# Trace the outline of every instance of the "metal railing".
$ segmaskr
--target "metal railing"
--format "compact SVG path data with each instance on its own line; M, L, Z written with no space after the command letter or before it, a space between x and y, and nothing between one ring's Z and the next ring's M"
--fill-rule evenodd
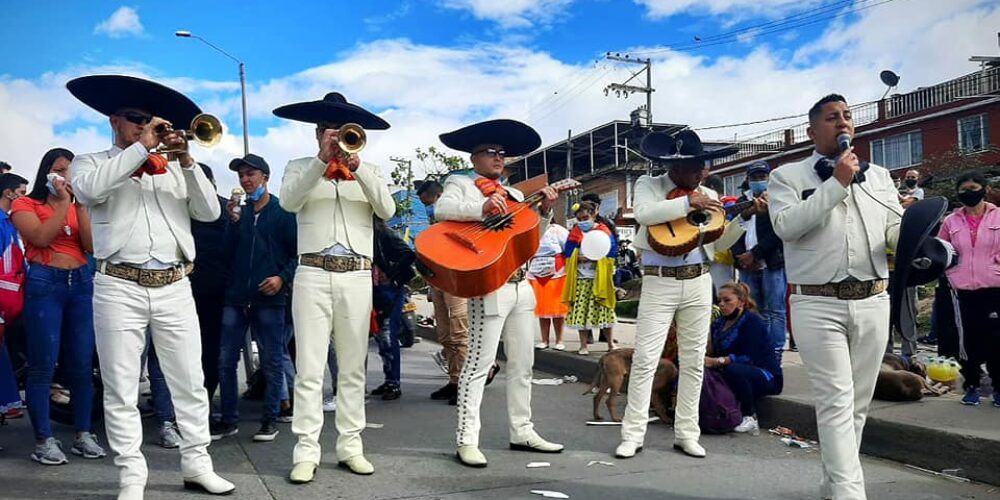
M961 99L985 95L1000 92L1000 66L973 73L939 84L905 94L889 96L886 100L886 118L890 119L951 103Z

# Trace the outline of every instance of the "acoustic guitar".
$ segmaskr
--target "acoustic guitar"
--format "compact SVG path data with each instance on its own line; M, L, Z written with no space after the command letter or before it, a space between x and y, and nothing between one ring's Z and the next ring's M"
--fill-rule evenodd
M668 256L682 256L702 245L714 242L720 238L724 232L727 216L740 213L754 204L752 199L722 209L692 210L685 217L647 227L647 239L650 246L657 253Z
M418 259L417 268L428 282L440 290L459 297L468 298L484 296L502 287L518 269L534 256L540 244L539 216L532 208L544 199L542 192L536 192L521 202L508 203L507 212L488 217L482 221L461 222L455 221L444 221L436 223L421 232L414 242ZM578 188L581 184L573 179L565 179L550 186L558 192Z

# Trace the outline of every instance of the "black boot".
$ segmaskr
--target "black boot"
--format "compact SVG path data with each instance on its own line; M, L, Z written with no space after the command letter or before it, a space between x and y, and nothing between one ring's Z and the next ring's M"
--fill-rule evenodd
M449 383L434 392L430 395L432 400L449 400L453 398L457 397L457 384Z

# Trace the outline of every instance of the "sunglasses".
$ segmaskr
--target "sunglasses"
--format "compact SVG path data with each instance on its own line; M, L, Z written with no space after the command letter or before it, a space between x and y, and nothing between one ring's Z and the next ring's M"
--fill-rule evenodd
M500 150L492 148L482 150L478 151L474 154L486 153L485 154L490 157L495 157L503 158L506 154L504 150L500 149Z
M152 116L146 114L135 112L125 111L117 115L132 123L137 125L144 126L148 124L152 120Z

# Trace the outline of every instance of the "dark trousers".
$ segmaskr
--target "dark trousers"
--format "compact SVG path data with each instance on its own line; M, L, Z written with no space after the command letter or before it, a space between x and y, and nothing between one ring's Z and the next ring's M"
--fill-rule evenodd
M954 304L952 298L952 290L947 278L940 278L935 293L931 324L931 335L937 339L937 351L939 356L959 358L959 343Z
M204 385L208 393L208 400L212 400L219 383L219 373L218 364L220 356L222 317L224 302L224 294L200 294L196 292L194 298L200 328L202 343L202 364L204 375Z
M960 360L962 374L965 379L963 386L965 389L979 387L982 373L981 366L985 362L989 374L993 377L1000 375L1000 287L976 290L959 290L958 294L962 325L962 338L967 359Z
M743 416L756 416L756 400L766 395L781 393L781 375L769 379L763 370L755 366L742 363L734 363L725 367L721 373L728 386L733 392L740 405Z

